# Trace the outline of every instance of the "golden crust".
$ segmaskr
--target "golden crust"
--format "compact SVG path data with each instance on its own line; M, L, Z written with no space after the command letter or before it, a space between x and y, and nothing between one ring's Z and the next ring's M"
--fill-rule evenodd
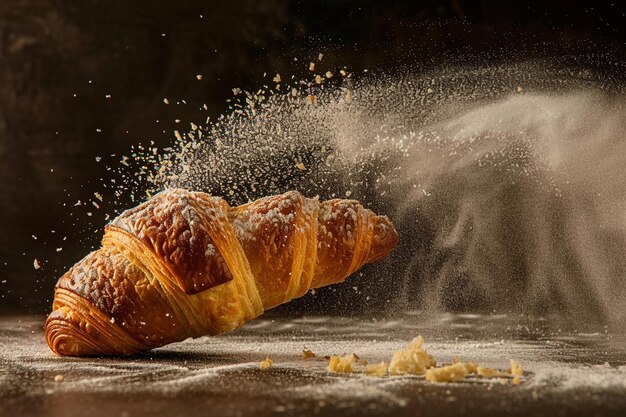
M397 245L398 237L389 219L366 210L355 200L334 200L322 203L315 199L308 199L293 191L232 208L223 200L206 194L176 189L163 192L139 206L122 214L105 229L102 248L88 255L67 272L58 282L52 312L46 323L46 337L51 350L62 355L130 354L188 338L228 331L259 315L265 310L303 295L310 289L341 281L364 264L384 257Z
M220 284L230 281L233 277L210 234L216 231L210 226L227 222L225 215L214 207L208 207L208 211L199 209L195 194L184 190L173 190L159 195L131 210L126 211L107 226L106 231L118 231L139 240L147 250L152 251L168 270L186 294L195 294Z

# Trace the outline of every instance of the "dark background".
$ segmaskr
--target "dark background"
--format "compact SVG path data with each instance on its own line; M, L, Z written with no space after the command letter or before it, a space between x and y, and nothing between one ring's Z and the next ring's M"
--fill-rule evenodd
M106 169L133 145L152 141L164 147L173 139L172 130L226 111L225 100L232 95L231 88L254 89L268 81L262 74L305 74L308 63L324 52L324 65L389 72L399 70L419 72L445 65L480 65L556 56L601 56L608 53L615 61L626 58L626 20L623 2L576 4L569 1L524 2L520 1L301 1L275 0L253 1L135 1L1 0L0 11L0 312L47 312L54 285L60 274L84 255L99 239L106 214L133 204L127 199L100 207L72 206L77 201L92 198L102 179L114 175ZM599 69L612 70L611 64L599 61ZM32 264L36 257L43 266L37 271ZM208 112L198 110L206 102ZM170 99L170 106L163 103L164 96Z

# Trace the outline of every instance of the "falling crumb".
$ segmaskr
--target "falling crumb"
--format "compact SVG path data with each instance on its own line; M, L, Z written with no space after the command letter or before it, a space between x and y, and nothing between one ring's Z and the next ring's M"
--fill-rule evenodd
M281 82L281 78L280 74L277 73L273 79L273 80L275 83L279 83Z
M302 171L306 170L306 168L304 164L305 163L299 162L295 164L295 167L300 170Z
M98 200L103 201L103 198L101 194L97 192L94 192L94 195Z
M266 359L260 362L259 367L262 370L267 370L272 367L273 364L273 360L269 358L266 358Z
M315 63L313 62L312 61L309 65L309 71L314 71L315 69Z
M107 99L110 99L112 97L110 96L112 95L109 94L105 95L106 100Z
M39 261L35 258L33 262L34 269L40 269L40 265Z
M333 354L330 358L328 366L328 371L338 373L352 373L353 371L352 365L357 359L356 355L353 354L342 357Z
M235 95L235 96L241 93L242 92L240 88L232 88L233 95Z
M333 77L333 73L331 71L327 71L325 74L326 78L328 78L329 79Z
M316 357L316 354L310 350L308 349L304 349L302 352L303 357L305 361L312 359Z
M197 74L196 77L198 80L202 80L203 76L202 74Z
M310 95L306 98L308 98L311 103L311 104L315 104L317 100L317 97L314 95Z
M464 363L456 363L451 365L447 365L439 368L432 368L428 369L425 373L425 380L432 382L456 382L464 379L468 375L468 371Z
M317 84L321 84L322 82L322 77L320 75L316 75L315 77L315 81Z
M60 374L56 374L58 375L55 375L54 380L56 382L60 382L64 381L64 376Z
M165 104L169 104L169 100L166 98L164 98L163 101Z
M365 372L365 374L369 376L384 377L387 375L387 364L384 362L382 362L378 364L372 364L366 365Z
M59 248L56 248L57 253L58 252L62 251L63 248L61 247L57 247Z
M345 77L347 74L348 73L344 70L342 69L339 71L341 75Z
M324 55L323 53L319 53L318 57L318 61L322 61Z
M521 92L523 91L523 87L521 86L517 86L516 90L517 92Z

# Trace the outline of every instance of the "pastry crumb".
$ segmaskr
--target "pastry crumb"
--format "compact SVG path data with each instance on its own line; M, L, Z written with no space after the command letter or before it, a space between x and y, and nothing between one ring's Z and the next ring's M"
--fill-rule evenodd
M60 374L56 374L58 375L55 375L54 380L56 382L60 382L64 381L64 376Z
M464 363L455 363L455 364L443 366L439 368L434 368L428 369L425 373L425 380L432 382L455 382L463 380L469 373L467 368Z
M427 369L435 366L436 362L432 356L422 348L424 340L421 336L418 336L409 343L408 349L399 350L393 354L389 367L389 373L393 375L412 374L421 375L425 373Z
M511 367L510 372L510 373L513 377L512 384L517 385L521 383L521 378L523 375L523 370L520 363L518 361L511 359L510 362Z
M365 372L365 374L369 376L384 377L387 375L387 367L388 369L387 363L383 362L382 362L378 364L370 364L366 365Z
M303 357L305 361L309 360L316 357L316 354L310 350L308 349L304 349L302 352Z
M328 366L328 371L332 372L341 373L352 373L353 371L352 365L353 365L357 358L354 354L341 357L333 354L330 358Z
M272 367L273 365L273 360L269 358L266 358L266 359L260 362L259 367L262 370L266 370Z
M505 376L509 375L505 372L501 371L497 369L479 366L478 366L475 373L480 376L488 379L501 377Z

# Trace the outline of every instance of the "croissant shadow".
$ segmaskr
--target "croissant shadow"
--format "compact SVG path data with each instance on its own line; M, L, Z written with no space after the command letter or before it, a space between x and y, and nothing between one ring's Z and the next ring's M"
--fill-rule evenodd
M153 360L167 362L192 362L215 363L222 363L227 362L230 358L226 356L218 354L213 354L208 352L181 351L162 349L141 352L128 356L121 355L119 356L107 356L106 359L122 359Z

